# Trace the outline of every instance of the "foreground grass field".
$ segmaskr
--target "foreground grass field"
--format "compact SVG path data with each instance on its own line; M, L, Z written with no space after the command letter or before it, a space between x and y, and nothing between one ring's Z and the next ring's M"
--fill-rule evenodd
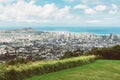
M35 76L31 78L25 80L120 80L120 60L97 60L93 63L89 64L74 68L60 71L52 73L47 74L40 76Z

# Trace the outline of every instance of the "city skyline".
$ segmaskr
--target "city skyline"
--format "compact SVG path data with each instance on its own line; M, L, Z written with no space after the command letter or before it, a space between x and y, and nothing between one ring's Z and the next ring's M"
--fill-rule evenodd
M62 27L66 26L81 27L88 26L103 27L110 26L114 27L115 26L119 27L120 23L119 24L120 18L120 11L119 0L111 0L107 1L103 0L0 0L0 28L5 27L3 28L16 27L23 27L34 26L32 27L41 26L47 26L51 27L51 26L56 28L62 26Z

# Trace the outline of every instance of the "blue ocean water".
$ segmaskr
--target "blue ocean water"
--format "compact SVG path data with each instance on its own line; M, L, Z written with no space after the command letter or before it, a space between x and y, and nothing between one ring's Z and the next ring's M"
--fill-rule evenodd
M81 33L85 32L99 34L108 34L113 33L120 34L120 27L36 27L38 28L33 28L40 31L65 31L70 32Z
M52 27L48 27L44 26L45 27L31 27L34 29L40 31L65 31L70 32L81 33L85 32L99 34L108 34L113 33L120 34L120 27L102 27L104 26L100 27L101 26L97 27L89 27L91 26L85 27L56 27L58 26L54 27L56 26ZM17 29L28 28L26 27L0 27L0 31L1 29L4 30L4 29L7 30L12 30Z

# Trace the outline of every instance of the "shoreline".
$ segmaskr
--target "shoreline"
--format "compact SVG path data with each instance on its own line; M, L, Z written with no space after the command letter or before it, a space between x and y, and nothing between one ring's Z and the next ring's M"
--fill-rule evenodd
M29 28L36 31L47 32L62 32L71 33L75 34L73 33L77 34L88 33L89 34L104 35L108 35L112 33L115 34L120 35L120 31L119 33L120 27L115 28L117 27L113 28L115 27L103 27L99 28L91 27L73 27L75 28L71 27L56 27L58 28L52 27L25 27L23 28L1 28L3 29L0 28L1 33L3 31L14 31L19 30L17 31L22 30Z

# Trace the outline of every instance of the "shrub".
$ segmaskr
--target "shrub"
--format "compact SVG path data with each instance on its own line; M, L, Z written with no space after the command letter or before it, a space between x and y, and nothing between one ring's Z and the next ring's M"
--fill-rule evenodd
M20 63L21 64L25 64L31 61L27 59L15 59L17 60L13 59L11 60L6 61L6 64L9 65L15 65Z
M1 72L4 73L3 77L5 78L0 77L0 80L23 80L25 78L30 77L35 75L39 75L47 73L54 72L65 69L67 69L78 66L89 63L93 62L96 58L96 56L92 55L91 56L87 56L77 57L65 59L57 61L49 61L39 62L35 62L24 64L19 64L19 66L17 65L11 65L5 68L6 69Z
M60 58L62 59L74 57L77 57L83 55L84 51L79 49L76 50L72 52L73 51L69 51L65 52L64 56Z
M87 53L87 54L92 55L90 54L95 55L101 56L103 59L111 59L116 60L120 60L120 46L119 45L109 48L95 49L92 50Z

